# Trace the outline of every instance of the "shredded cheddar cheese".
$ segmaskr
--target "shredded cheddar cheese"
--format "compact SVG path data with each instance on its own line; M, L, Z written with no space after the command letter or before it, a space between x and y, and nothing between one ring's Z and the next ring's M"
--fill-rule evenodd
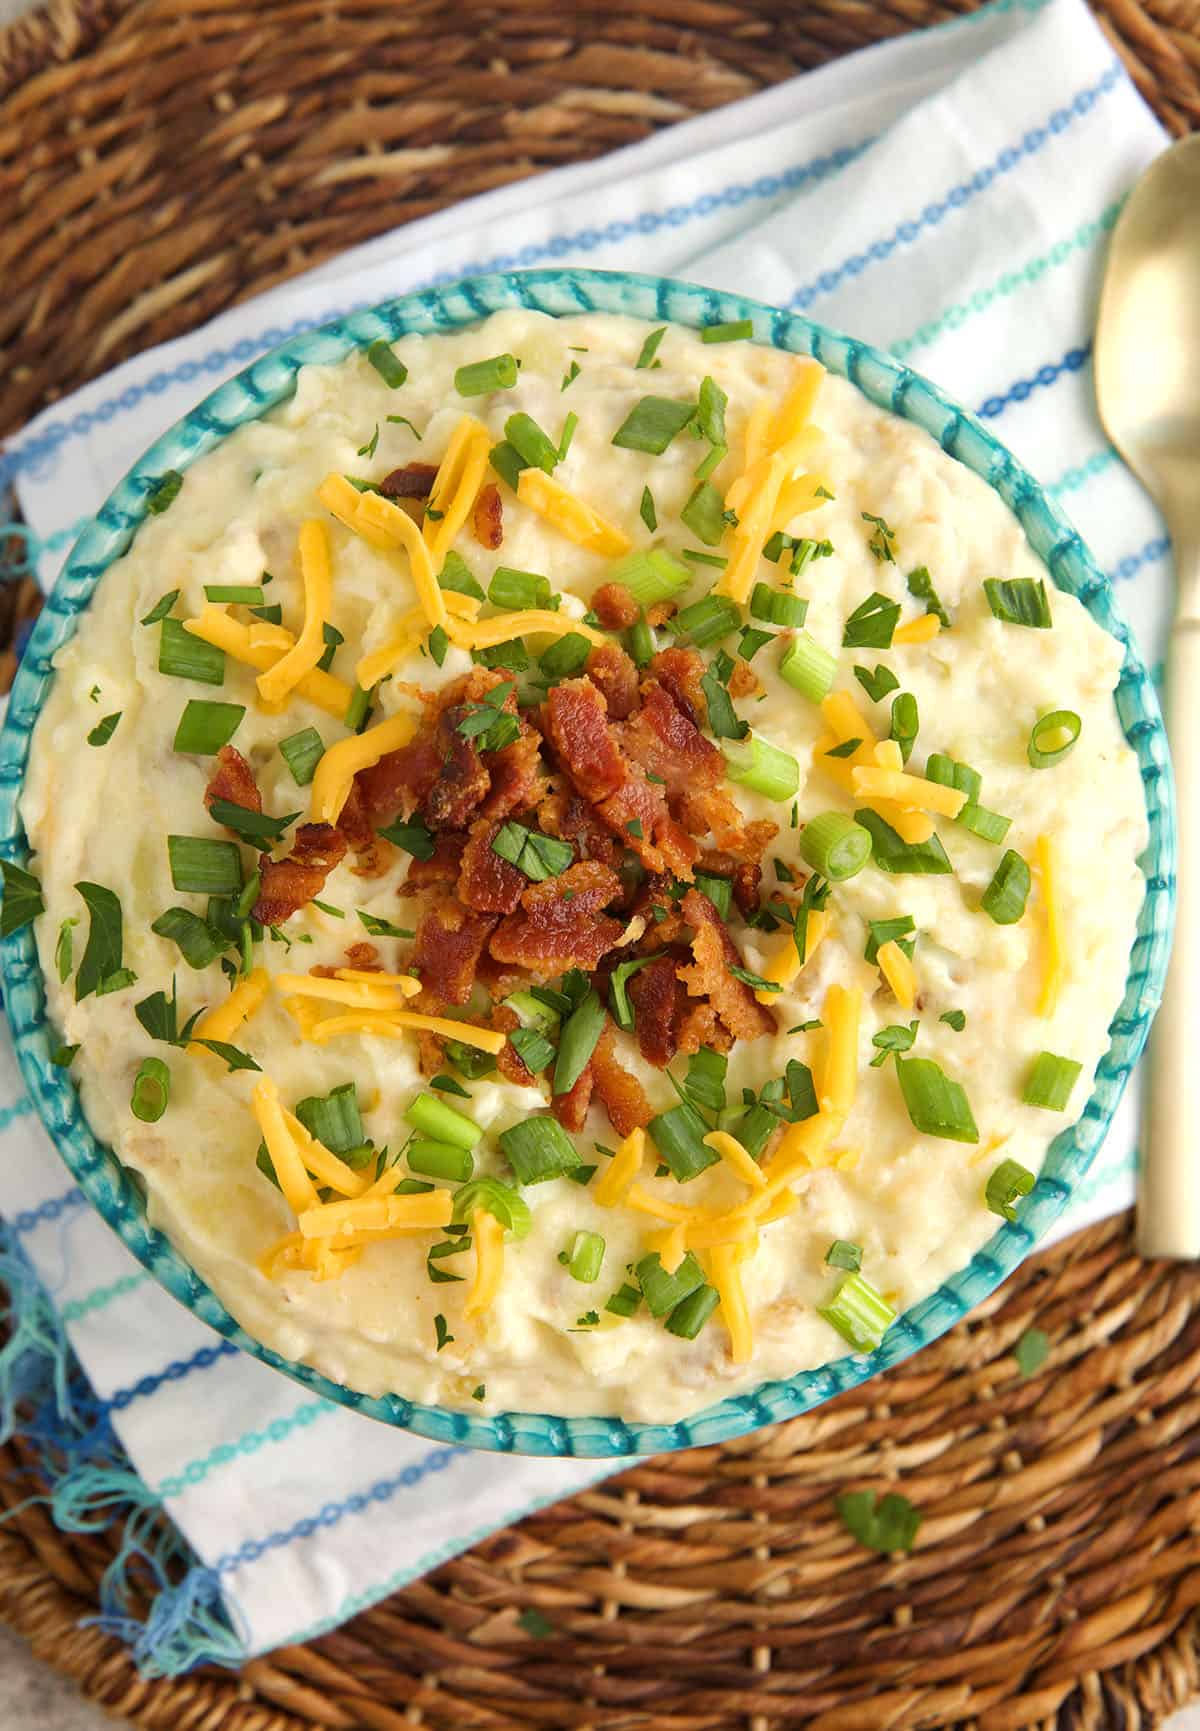
M816 950L831 928L831 916L823 910L812 910L808 914L805 935L805 954L802 962L793 937L789 936L763 966L762 978L785 987L791 984L805 965L811 960ZM758 989L754 994L758 1002L769 1008L778 994Z
M867 766L855 767L851 773L854 794L871 802L883 798L900 805L912 807L952 818L957 816L966 802L967 795L960 789L941 785L901 771Z
M496 1055L503 1048L506 1036L493 1030L480 1028L468 1022L403 1011L379 1011L368 1009L325 1018L314 1026L308 1038L320 1044L349 1033L359 1032L393 1039L402 1038L411 1031L422 1029L448 1039L453 1039Z
M602 634L579 620L548 610L525 610L483 620L471 621L451 619L445 628L451 642L464 649L482 649L505 643L518 636L543 634L558 636L578 634L597 646L609 641Z
M809 422L825 375L825 368L813 358L804 358L797 363L796 377L775 415L771 430L770 442L776 448L785 445L803 433Z
M474 505L475 499L486 476L492 439L488 429L474 417L464 416L458 422L433 484L423 528L423 535L434 561L443 561Z
M390 554L402 549L408 555L410 572L418 602L431 628L445 624L447 611L443 595L437 581L430 550L413 520L401 507L377 493L359 493L342 475L330 474L321 485L317 495L321 502L346 527L379 551Z
M387 754L400 749L411 741L419 727L419 718L409 713L396 713L360 735L350 736L328 747L318 762L313 776L311 815L313 822L335 824L350 793L354 777L360 771L375 765Z
M613 1207L619 1203L640 1169L645 1149L645 1131L636 1127L621 1143L597 1182L592 1193L594 1200L602 1206Z
M735 1364L749 1363L753 1349L753 1334L739 1266L739 1253L735 1247L719 1246L708 1252L712 1279L719 1296L721 1315L730 1336L731 1358Z
M403 1009L406 999L420 992L420 981L410 978L401 986L398 976L396 983L379 984L365 980L346 980L308 974L281 973L275 976L275 985L278 990L300 998L310 998L360 1009L384 1012Z
M263 1004L270 986L270 977L266 969L258 967L246 978L240 982L222 1003L202 1015L192 1028L192 1041L211 1040L228 1043L233 1034Z
M825 997L823 1017L828 1043L819 1097L821 1110L845 1119L853 1103L858 1074L858 1040L862 1001L861 988L848 988L835 983L829 986Z
M706 1134L703 1139L704 1144L718 1154L735 1175L752 1188L758 1190L765 1188L766 1180L762 1170L743 1145L727 1132L718 1130Z
M356 1198L365 1193L371 1185L370 1175L357 1171L313 1137L294 1114L284 1108L284 1121L306 1170L323 1185L338 1190L345 1198Z
M644 1241L647 1253L657 1253L663 1269L668 1273L674 1273L686 1255L688 1246L687 1240L688 1230L686 1223L679 1223L667 1229L648 1233Z
M518 477L517 498L541 516L567 538L589 550L610 557L618 557L630 550L632 543L622 531L540 469L527 466Z
M394 670L396 666L417 650L427 637L431 629L426 611L422 608L413 608L402 616L392 637L383 647L361 657L356 666L355 675L358 684L365 690L369 690ZM450 591L443 591L443 600L448 614L471 620L475 618L481 605L478 599Z
M1051 836L1043 834L1036 839L1035 850L1044 921L1044 941L1042 979L1036 1008L1038 1016L1047 1017L1053 1016L1057 1008L1064 972L1061 907L1059 897L1059 873L1057 845Z
M323 1204L316 1202L297 1212L299 1229L304 1238L338 1238L366 1232L424 1231L449 1225L451 1219L453 1200L451 1192L445 1188L414 1195L376 1197L365 1195L355 1199Z
M295 1139L291 1132L280 1100L277 1086L269 1077L263 1076L254 1088L252 1095L252 1110L268 1149L279 1185L285 1199L297 1217L319 1205L317 1191L306 1169Z
M926 614L897 627L893 634L892 646L914 645L926 643L938 636L941 626L939 618L933 613Z
M877 960L880 971L891 988L899 1004L906 1009L911 1009L915 1000L916 976L913 961L894 939L878 947Z
M475 1275L464 1304L463 1316L469 1319L490 1308L498 1293L503 1275L503 1226L490 1212L477 1208L472 1215L472 1233L476 1259Z
M274 637L269 644L257 640L257 633L231 617L224 608L208 604L197 617L183 621L184 629L193 635L223 650L237 660L261 670L272 669L294 642L290 633L281 632L287 643L281 648ZM343 719L353 696L351 686L329 673L315 667L300 678L294 688L296 692L339 721ZM282 628L272 627L271 631L278 634Z
M280 704L305 676L313 671L324 652L323 626L328 621L332 603L332 574L328 536L322 523L310 518L302 524L299 535L299 557L304 595L304 620L299 637L280 659L257 677L258 690L265 702Z

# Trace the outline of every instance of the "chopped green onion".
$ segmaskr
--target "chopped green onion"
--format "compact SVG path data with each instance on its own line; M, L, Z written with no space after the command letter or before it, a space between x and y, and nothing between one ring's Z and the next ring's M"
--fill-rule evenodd
M648 369L654 360L659 346L666 332L667 326L662 326L653 331L646 337L635 365L636 370Z
M51 1057L51 1063L56 1067L64 1069L69 1068L81 1046L77 1043L72 1045L62 1045L56 1048Z
M673 598L693 581L688 570L660 548L646 551L636 551L626 556L610 569L610 580L624 584L641 607L645 608Z
M728 690L718 677L714 666L710 666L701 677L700 684L706 700L708 727L714 738L721 740L744 740L749 732L749 725L738 717Z
M489 1213L519 1240L527 1237L532 1225L532 1217L528 1205L518 1191L499 1180L489 1177L473 1179L455 1192L453 1207L453 1220L458 1223L468 1222L475 1211L483 1210Z
M732 898L732 885L729 878L715 874L697 870L694 876L695 887L713 903L723 921L727 920L730 914Z
M708 1285L704 1285L684 1299L674 1308L664 1324L666 1331L678 1337L691 1340L696 1338L709 1319L719 1303L719 1295L716 1289Z
M637 667L642 668L649 665L656 652L655 639L643 615L631 629L629 636L629 653Z
M897 1056L895 1065L904 1102L914 1127L923 1134L969 1143L978 1142L978 1130L966 1095L961 1085L948 1078L935 1061L921 1058L904 1059Z
M702 482L707 482L716 469L729 453L726 444L711 445L709 452L697 467L694 473L696 480Z
M449 1331L444 1315L439 1313L434 1316L436 1347L436 1351L440 1353L446 1345L453 1343L455 1338Z
M192 911L181 907L173 907L168 909L153 922L150 929L157 935L176 943L188 966L198 970L210 965L228 946L227 936Z
M717 546L721 540L727 526L724 514L724 500L719 491L707 480L701 480L680 512L681 520L706 546Z
M1050 629L1053 622L1044 579L1017 578L1009 580L987 579L983 585L991 613L1001 622L1030 628Z
M728 776L735 783L745 786L771 800L784 801L796 795L799 785L799 765L796 758L753 734L746 740L728 740L721 745Z
M1078 739L1082 728L1082 718L1074 711L1058 710L1042 716L1033 727L1027 747L1027 754L1030 765L1035 768L1047 767L1059 761L1071 750Z
M543 1072L555 1054L555 1048L543 1033L534 1028L518 1027L509 1036L509 1042L526 1069L535 1075Z
M846 620L843 636L843 648L886 648L891 645L894 631L901 611L900 604L877 592L873 592Z
M878 664L873 673L862 665L855 665L853 669L854 674L872 701L879 702L890 693L898 689L899 681L893 672L882 664Z
M342 1156L365 1145L366 1139L358 1104L356 1086L353 1081L338 1086L326 1096L312 1096L298 1101L294 1114L313 1137L332 1152Z
M751 662L756 652L774 639L774 634L751 626L745 626L739 638L737 648L737 655L747 662Z
M988 1178L984 1193L984 1199L989 1210L1013 1224L1018 1220L1016 1203L1032 1191L1036 1182L1034 1174L1018 1162L1007 1158L997 1166Z
M623 1283L606 1302L604 1309L609 1313L625 1318L633 1316L640 1307L642 1294L636 1288L628 1283Z
M866 866L872 851L872 838L867 829L840 812L829 811L809 820L801 833L799 845L801 855L820 876L832 882L844 881L856 875Z
M519 1182L525 1186L565 1176L582 1163L577 1149L557 1119L548 1115L539 1115L525 1119L500 1133L498 1141Z
M728 565L728 558L724 555L715 555L691 549L685 549L681 552L683 558L693 564L722 570Z
M513 355L507 353L477 362L464 365L456 369L454 381L456 391L463 396L475 396L515 386L518 378L518 363Z
M415 858L424 861L432 858L436 848L435 838L422 819L416 815L407 822L399 820L378 830L378 834Z
M554 681L572 676L582 671L590 655L592 646L588 639L577 633L571 633L555 640L542 654L539 661L540 671L547 680Z
M833 758L850 758L863 745L863 739L857 737L846 740L835 746L830 746L824 755Z
M551 1089L556 1096L566 1094L574 1085L590 1060L603 1030L606 1012L598 994L591 989L563 1023Z
M748 319L723 323L701 328L700 338L703 343L722 343L753 338L753 321Z
M429 654L439 668L443 665L450 645L448 636L443 628L439 625L431 631L427 640L427 646Z
M510 610L545 609L551 605L552 589L549 578L538 574L498 565L493 575L488 590L488 600L495 606Z
M406 425L418 442L422 442L422 435L409 418L399 415L390 414L384 418L389 423Z
M533 881L542 881L562 874L572 862L575 854L571 844L529 829L510 819L502 826L491 843L492 851Z
M1082 1070L1080 1063L1042 1050L1034 1062L1022 1096L1023 1103L1048 1110L1060 1111L1065 1110L1072 1090Z
M833 686L837 665L835 656L819 645L807 631L799 631L784 652L779 665L779 673L786 682L812 702L819 703L829 694Z
M90 730L87 736L87 743L94 747L101 747L107 743L115 731L123 712L116 712L105 717Z
M361 733L369 720L374 689L367 691L355 684L344 718L344 724L351 733Z
M412 939L415 934L413 930L402 928L390 921L371 914L363 909L357 909L358 918L367 932L372 935L393 937L403 939Z
M693 418L696 412L696 403L647 395L639 400L612 438L611 445L654 455L662 454L673 440Z
M983 893L980 907L997 925L1010 925L1019 921L1024 914L1031 883L1031 875L1028 863L1017 853L1009 848L1004 854L991 881Z
M447 1058L461 1074L471 1080L477 1080L492 1073L496 1069L495 1059L491 1054L454 1040L446 1040L444 1049Z
M868 922L868 938L865 950L865 960L871 965L877 961L879 948L890 942L896 942L911 959L914 943L902 941L915 931L915 924L912 916L905 915L891 919Z
M236 844L230 841L173 835L168 835L167 842L171 875L174 889L187 893L219 895L236 895L241 889L243 880L241 856Z
M157 515L165 512L177 496L183 484L183 475L174 469L167 471L151 488L146 497L146 508L149 513Z
M792 1120L796 1122L803 1121L816 1115L819 1109L811 1068L798 1060L793 1059L788 1061L786 1069L786 1084L791 1107Z
M1011 825L1011 819L977 804L969 802L962 807L954 821L989 843L998 844L1004 840Z
M432 1141L448 1143L468 1150L474 1149L482 1134L482 1129L472 1119L450 1107L430 1093L421 1093L411 1103L403 1115L413 1128Z
M936 616L944 628L950 628L952 621L939 598L928 569L924 565L914 569L907 577L906 581L909 592L914 598L926 601L926 613Z
M506 441L501 441L489 452L489 461L492 468L515 492L518 488L520 474L524 468L529 466L512 445Z
M141 1062L134 1081L130 1105L131 1112L140 1121L150 1123L156 1122L163 1116L170 1099L170 1072L166 1064L158 1058L148 1057Z
M660 1156L678 1183L688 1182L718 1161L719 1157L703 1140L709 1128L694 1107L687 1103L682 1103L653 1119L647 1128L647 1132Z
M242 705L204 700L188 700L178 723L173 744L174 752L201 755L214 755L230 740L240 724L246 712Z
M218 686L224 683L226 663L225 652L186 631L181 621L165 617L161 622L158 668L162 674Z
M699 389L696 423L701 435L715 447L724 447L726 443L725 413L728 403L727 395L711 376L705 376Z
M535 997L532 992L520 990L504 999L504 1006L510 1009L521 1018L522 1023L538 1031L547 1032L558 1025L561 1018L560 1011ZM570 1005L568 1000L567 1009L569 1014Z
M205 585L205 596L207 601L214 604L243 604L249 606L263 606L265 599L264 591L261 585Z
M294 780L299 787L311 784L316 767L324 753L325 749L322 738L316 728L310 726L280 741L279 750L288 766Z
M634 1012L628 996L628 981L638 972L653 960L653 955L618 964L611 974L609 990L609 1007L614 1021L621 1030L630 1031L634 1025Z
M837 1512L847 1531L862 1545L885 1555L911 1551L922 1520L921 1513L902 1495L890 1493L878 1499L874 1491L842 1492L836 1499Z
M649 487L645 485L642 495L639 514L648 531L652 534L656 531L658 524L656 509L654 499Z
M860 1246L850 1241L836 1239L831 1244L824 1258L826 1265L850 1272L859 1272L862 1261L862 1251Z
M673 628L678 634L689 636L696 647L705 647L721 640L739 627L741 623L740 608L727 597L711 594L679 611L673 622Z
M890 738L900 745L902 761L907 764L919 731L919 714L917 700L911 693L901 692L893 700L891 715Z
M405 383L408 375L408 368L395 355L389 343L384 339L377 339L370 344L366 351L366 359L379 374L389 389L397 389Z
M878 1348L887 1330L895 1319L896 1313L881 1294L861 1272L854 1272L838 1283L829 1304L817 1307L817 1313L834 1328L851 1347L858 1351L869 1352Z
M522 639L516 638L499 645L470 652L473 660L479 665L491 668L502 668L511 673L518 673L527 669L529 665L529 657Z
M268 623L279 625L282 621L282 607L279 603L260 607L254 607L249 610L257 617Z
M431 1078L428 1086L438 1091L452 1094L460 1098L470 1099L472 1095L456 1079L445 1073L439 1073Z
M768 584L760 582L754 585L750 601L750 616L786 628L797 628L804 625L808 609L808 601L783 590L774 590Z
M666 1315L693 1292L704 1286L704 1272L693 1253L688 1251L673 1272L666 1271L657 1252L646 1255L636 1265L635 1274L651 1315L658 1317Z
M590 1231L580 1231L575 1233L567 1258L568 1272L573 1279L584 1284L594 1283L600 1274L606 1249L605 1237Z
M181 592L178 588L164 594L149 612L139 622L144 626L149 626L158 623L169 615Z
M523 460L526 466L539 468L550 475L561 459L558 447L529 415L522 412L509 416L505 423L505 438Z
M962 1010L956 1009L944 1013L939 1017L939 1021L948 1025L956 1032L961 1032L966 1026L966 1014Z
M883 517L865 511L860 514L863 520L874 525L873 531L868 543L868 549L879 563L895 563L896 536Z
M411 1171L423 1176L458 1183L465 1183L474 1176L474 1158L469 1150L451 1144L417 1139L408 1144L405 1157Z
M925 771L925 778L940 785L952 787L966 794L968 802L978 801L982 786L982 778L972 767L941 753L933 753L928 758Z
M133 979L132 974L126 981L123 965L123 920L121 904L116 894L105 886L84 881L74 885L88 908L90 919L89 931L85 952L76 974L75 995L77 1003L91 994L104 995L107 989L119 989ZM108 984L119 981L119 985Z
M452 550L446 554L444 566L438 577L439 586L442 590L464 594L481 602L485 599L484 591L460 554Z
M895 875L945 875L952 873L952 866L938 837L932 834L926 842L907 844L890 825L874 811L864 808L855 812L855 821L870 832L873 844L872 853L874 864L884 872Z
M242 839L263 851L269 851L270 844L280 839L286 830L300 814L295 812L278 819L227 800L213 799L208 810L214 822L233 831Z
M562 431L557 449L557 456L560 461L564 460L567 455L579 422L579 416L572 411L565 418Z
M323 638L326 646L317 664L318 668L323 671L329 671L332 666L336 650L346 640L341 632L326 621L322 627Z
M581 373L581 369L577 361L573 359L570 364L567 372L564 376L560 388L560 392L565 391Z

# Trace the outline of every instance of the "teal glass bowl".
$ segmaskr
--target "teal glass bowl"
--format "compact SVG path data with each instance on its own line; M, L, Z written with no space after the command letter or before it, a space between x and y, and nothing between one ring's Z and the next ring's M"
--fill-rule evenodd
M1166 738L1151 679L1118 612L1110 585L1067 520L1011 454L974 418L923 378L880 351L790 312L681 282L637 274L558 269L487 275L405 296L292 337L220 387L151 447L86 527L37 624L15 682L0 742L0 855L21 862L29 852L18 809L32 731L52 680L51 657L71 638L104 572L126 551L146 514L146 497L168 470L185 470L233 431L290 397L301 366L336 362L375 340L461 329L500 309L525 308L556 316L597 311L692 327L750 319L756 342L816 359L857 386L873 402L924 429L949 453L983 478L1011 508L1057 586L1074 594L1125 650L1116 699L1121 724L1141 766L1151 836L1144 864L1147 886L1123 1000L1110 1026L1111 1041L1080 1119L1057 1136L1016 1224L1004 1223L962 1270L895 1321L880 1348L868 1356L847 1356L710 1407L688 1420L666 1425L532 1413L473 1415L388 1396L368 1397L283 1358L248 1336L192 1267L148 1221L141 1186L87 1125L72 1077L49 1060L60 1039L47 1017L44 986L29 927L0 942L0 959L8 1016L25 1082L41 1118L85 1196L162 1286L217 1333L321 1395L369 1417L443 1443L535 1455L621 1458L717 1443L808 1410L900 1361L949 1329L1017 1267L1061 1212L1088 1171L1143 1044L1159 1000L1170 941L1176 860L1173 800Z

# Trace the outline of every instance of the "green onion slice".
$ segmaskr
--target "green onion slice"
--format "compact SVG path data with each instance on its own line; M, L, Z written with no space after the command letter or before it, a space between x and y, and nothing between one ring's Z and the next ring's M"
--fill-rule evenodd
M314 1138L334 1153L343 1155L364 1145L366 1140L357 1099L356 1085L352 1081L334 1088L328 1096L313 1096L301 1100L295 1107L295 1115Z
M690 1340L695 1339L712 1315L719 1302L719 1293L710 1285L703 1285L680 1302L671 1312L664 1325L666 1330L677 1337Z
M647 395L638 401L612 438L611 445L654 455L661 455L673 440L696 415L696 403Z
M198 970L210 965L230 944L227 936L191 910L179 906L168 909L152 923L151 929L155 934L175 943L189 966Z
M1061 760L1073 747L1081 734L1082 720L1078 713L1068 710L1057 710L1042 716L1033 727L1027 747L1028 761L1033 768L1047 767Z
M868 807L854 812L855 821L871 833L873 863L884 872L895 875L946 875L952 873L952 866L938 837L934 835L924 842L915 844L906 843L885 820Z
M818 1314L834 1328L851 1347L860 1352L869 1352L877 1349L897 1314L873 1284L860 1272L853 1272L840 1281L828 1305L817 1307Z
M304 786L311 784L316 767L325 751L323 740L316 728L310 726L280 741L279 749L297 785Z
M174 738L173 749L177 754L214 755L231 739L245 715L245 707L237 704L200 700L188 700L181 715Z
M862 1251L860 1246L850 1241L836 1239L830 1245L825 1256L825 1264L851 1273L860 1271L862 1260Z
M150 1123L156 1122L163 1116L170 1099L170 1072L166 1064L158 1058L148 1057L141 1062L134 1081L130 1105L131 1112L140 1121Z
M1031 873L1028 865L1021 855L1010 849L1004 853L996 871L982 896L980 907L997 925L1010 925L1018 922L1024 914L1031 883Z
M985 1202L989 1210L1014 1224L1018 1217L1016 1203L1033 1190L1036 1181L1034 1174L1018 1162L1007 1158L997 1166L988 1178L984 1193Z
M774 801L785 801L795 796L799 787L799 764L795 757L751 733L746 740L725 740L721 746L729 779Z
M539 574L498 565L489 584L488 599L493 605L506 610L546 609L551 606L552 590L550 579Z
M263 606L265 601L265 594L261 585L205 585L205 596L207 601L214 604L241 604L249 606Z
M1072 1090L1081 1072L1082 1066L1080 1062L1043 1051L1036 1056L1022 1096L1023 1103L1048 1110L1065 1111Z
M872 837L868 830L842 813L831 810L808 821L801 834L799 844L801 855L820 876L832 882L844 881L858 874L872 857Z
M571 844L529 829L510 819L501 828L491 843L492 851L535 882L561 875L573 861L574 851Z
M435 1142L443 1142L468 1150L473 1150L483 1133L473 1119L447 1105L431 1093L422 1093L414 1099L404 1113L406 1120L423 1136Z
M782 678L811 702L818 703L828 696L833 687L837 664L835 656L825 649L806 631L798 631L781 658L779 671Z
M467 1183L474 1176L474 1160L471 1152L459 1146L422 1139L414 1139L406 1148L406 1158L410 1170L423 1176L456 1183Z
M907 764L919 731L919 714L917 700L910 692L901 692L893 700L891 715L890 738L900 745L902 761Z
M700 480L680 512L681 521L707 546L716 546L723 537L727 524L724 515L724 500L720 492L707 480Z
M681 636L689 636L696 647L705 647L719 641L737 629L742 623L740 610L735 602L726 597L711 594L679 611L673 622L673 629Z
M1049 629L1053 623L1045 583L1042 579L1019 578L1009 580L987 579L983 585L991 612L1001 622L1030 628Z
M654 360L659 346L666 333L667 327L663 326L653 331L646 337L635 365L636 370L648 369Z
M567 1265L569 1274L574 1280L586 1284L594 1283L600 1274L605 1254L606 1244L604 1237L598 1233L590 1231L577 1231L573 1238L567 1254Z
M966 1095L961 1085L947 1077L935 1061L924 1058L903 1058L896 1056L895 1065L905 1105L914 1127L923 1134L968 1143L978 1143L978 1130Z
M548 1115L537 1115L523 1120L500 1133L498 1140L501 1149L507 1158L519 1183L529 1185L548 1181L567 1175L582 1163L577 1149L557 1119Z
M603 1030L606 1012L596 991L590 989L563 1024L552 1082L553 1093L558 1096L569 1092L590 1060Z
M807 600L783 590L772 589L768 584L760 582L754 585L750 601L750 613L752 617L786 628L798 628L804 625L808 609Z
M455 1192L453 1207L453 1220L459 1224L470 1221L471 1214L481 1209L491 1214L518 1240L527 1237L532 1225L532 1217L528 1205L517 1190L495 1178L485 1177L473 1179Z
M718 1161L719 1156L703 1142L710 1129L694 1106L682 1101L679 1105L656 1117L650 1122L647 1131L657 1151L678 1183L688 1182Z
M218 686L224 683L226 664L225 652L186 631L182 622L171 618L162 618L158 667L163 674Z
M886 648L890 646L901 611L900 605L879 592L873 592L846 620L843 636L843 648Z
M673 598L692 582L691 573L662 549L631 552L610 569L609 580L623 584L641 607L645 608Z
M660 1317L665 1315L692 1293L704 1285L704 1273L694 1254L688 1251L674 1272L667 1273L657 1252L645 1256L636 1265L635 1273L648 1308L653 1316Z
M476 396L515 386L518 378L518 363L513 355L506 353L498 356L461 366L456 370L454 381L456 391L463 396Z
M486 598L483 590L460 554L452 550L447 553L443 568L438 577L441 590L464 594L481 602Z
M175 470L168 470L151 488L146 497L146 508L149 513L157 515L165 512L177 496L183 484L183 475Z
M614 1021L619 1028L628 1032L634 1027L634 1011L628 995L628 982L638 972L653 960L654 956L647 956L618 964L611 974L609 990L609 1008Z
M505 439L519 454L526 466L539 468L550 475L560 460L559 448L529 415L522 412L509 416L505 423Z
M701 329L700 334L701 341L705 343L721 343L751 339L753 335L753 321L747 318L742 320L715 324Z
M397 389L405 383L408 375L408 368L395 355L389 343L382 338L370 343L366 351L366 359L379 374L389 389Z

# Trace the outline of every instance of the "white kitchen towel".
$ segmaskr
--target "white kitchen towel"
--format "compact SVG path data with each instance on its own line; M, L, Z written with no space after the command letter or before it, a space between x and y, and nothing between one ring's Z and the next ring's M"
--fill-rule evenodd
M0 457L0 475L15 479L38 573L51 579L83 513L93 510L146 445L217 383L286 336L362 305L465 274L559 262L673 274L794 307L893 350L979 413L1064 503L1113 577L1151 663L1160 655L1169 574L1161 522L1104 440L1093 406L1089 348L1104 241L1128 188L1165 140L1081 0L1002 0L968 19L873 48L598 161L504 189L387 235L120 367L39 416ZM116 1436L140 1477L147 1505L162 1502L199 1560L182 1587L163 1588L149 1625L121 1624L146 1667L173 1670L208 1653L232 1659L324 1630L496 1527L614 1470L591 1463L524 1461L429 1446L314 1398L219 1340L155 1287L78 1195L33 1116L7 1045L0 1049L0 1200L12 1238L49 1293L96 1396L75 1423L102 1446ZM1136 1115L1128 1102L1064 1231L1124 1206L1131 1197ZM130 1486L102 1454L64 1479L53 1506L61 1522L96 1520L96 1504ZM27 1298L26 1335L48 1324ZM233 1634L221 1635L213 1610L222 1608Z

